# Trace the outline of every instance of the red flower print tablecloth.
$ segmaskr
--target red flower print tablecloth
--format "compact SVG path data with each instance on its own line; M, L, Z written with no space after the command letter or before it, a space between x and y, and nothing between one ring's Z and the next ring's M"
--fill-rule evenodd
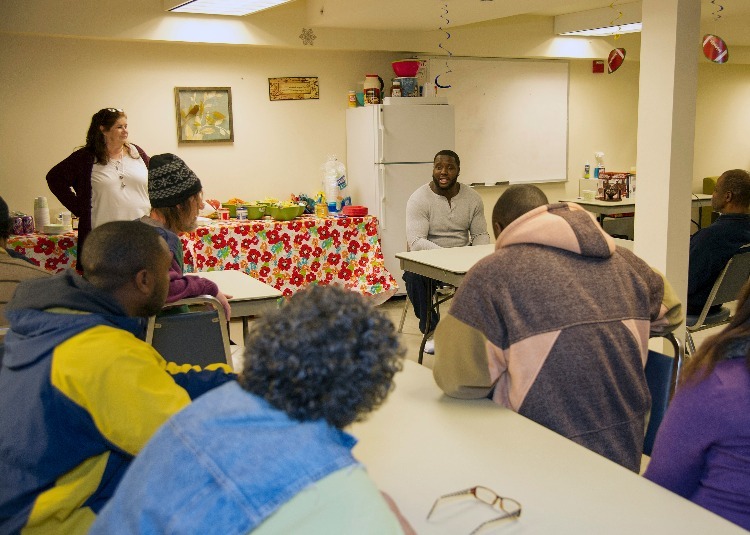
M394 295L397 289L397 282L386 269L378 236L378 221L374 216L334 218L301 217L287 222L269 220L247 221L229 220L200 227L194 232L181 235L186 273L215 270L237 269L290 295L308 283L339 284L368 296L373 296L378 305ZM53 272L76 266L76 231L60 235L33 234L9 237L8 247L27 256L37 265Z
M70 267L75 269L77 256L77 232L72 231L67 233L59 235L32 234L26 235L11 235L8 240L7 247L26 256L35 264L52 272L58 272Z
M241 269L251 276L282 291L286 295L290 295L300 288L310 283L327 284L338 284L376 298L378 303L383 302L397 291L397 282L386 269L378 236L378 220L372 216L360 217L320 218L306 216L285 222L262 220L216 222L209 226L200 227L192 233L181 235L184 253L185 272L230 269Z

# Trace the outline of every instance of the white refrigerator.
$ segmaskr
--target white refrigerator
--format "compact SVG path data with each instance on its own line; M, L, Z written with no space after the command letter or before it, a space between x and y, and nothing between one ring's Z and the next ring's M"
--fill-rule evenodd
M347 179L353 204L367 206L370 214L378 217L381 243L387 269L399 283L399 294L406 293L399 262L395 255L406 250L406 203L411 194L419 187L431 181L434 155L442 149L455 149L455 131L454 108L443 99L403 98L385 99L385 104L346 109L347 150Z

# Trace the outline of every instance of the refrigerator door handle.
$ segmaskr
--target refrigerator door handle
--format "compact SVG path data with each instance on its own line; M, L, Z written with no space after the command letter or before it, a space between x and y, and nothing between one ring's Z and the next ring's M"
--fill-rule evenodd
M386 200L385 183L385 167L382 165L378 165L378 177L379 207L380 223L381 229L385 230L387 228L386 215L385 204Z
M377 141L375 149L376 153L375 155L377 163L383 163L383 157L384 127L383 114L382 105L377 105L375 111L376 115L377 133Z

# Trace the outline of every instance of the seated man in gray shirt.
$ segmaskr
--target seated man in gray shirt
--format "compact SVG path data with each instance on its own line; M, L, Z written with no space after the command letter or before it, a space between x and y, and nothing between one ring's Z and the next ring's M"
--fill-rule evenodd
M441 150L434 158L432 181L416 190L407 201L406 219L407 246L410 251L451 247L459 247L474 244L490 244L484 212L482 199L475 191L457 181L460 171L460 160L457 154L450 150ZM434 290L437 284L426 277L405 271L404 278L407 293L419 322L420 332L425 333L431 308L432 295L429 290L430 286ZM434 315L430 320L430 330L434 329L440 319ZM425 347L425 352L432 353L433 346L431 339Z

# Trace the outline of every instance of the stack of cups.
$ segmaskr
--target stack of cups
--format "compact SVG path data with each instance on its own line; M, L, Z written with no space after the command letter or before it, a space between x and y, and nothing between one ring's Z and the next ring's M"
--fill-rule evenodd
M39 233L43 232L45 226L50 224L48 203L46 197L37 197L34 201L34 213L35 231Z

